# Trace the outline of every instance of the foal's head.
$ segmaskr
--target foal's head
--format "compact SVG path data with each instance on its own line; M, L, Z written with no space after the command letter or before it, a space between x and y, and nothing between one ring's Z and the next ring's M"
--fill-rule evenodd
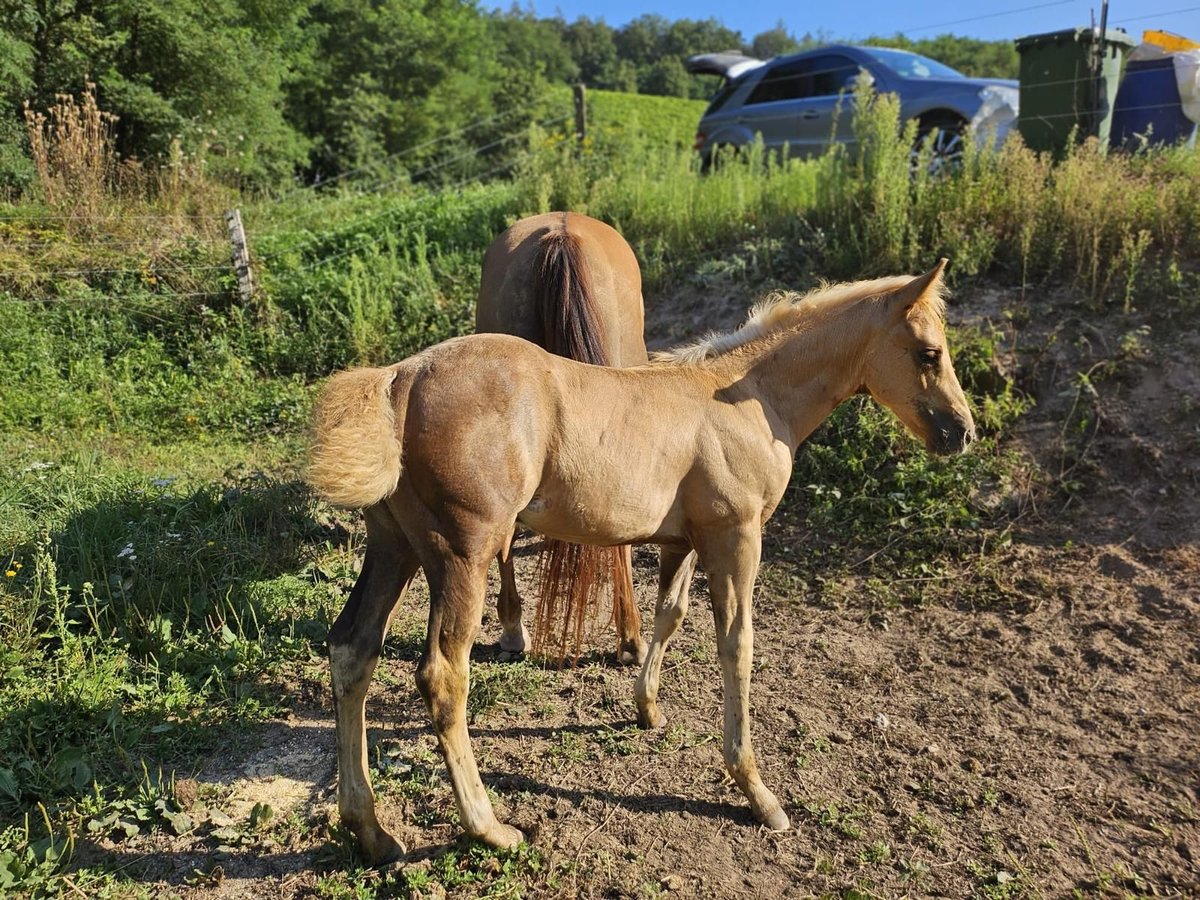
M879 402L891 409L912 432L922 439L930 452L947 454L962 452L975 437L973 418L953 368L943 326L942 274L947 261L941 258L934 269L879 299L882 325L867 351L864 389Z

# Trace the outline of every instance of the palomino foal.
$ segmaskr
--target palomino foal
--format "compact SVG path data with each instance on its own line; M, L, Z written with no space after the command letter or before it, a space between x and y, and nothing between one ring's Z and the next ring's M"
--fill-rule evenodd
M951 364L942 323L941 262L929 273L836 286L805 296L783 295L758 306L739 332L709 339L644 367L621 369L590 366L554 356L527 341L505 335L475 335L444 342L391 367L346 371L330 380L318 405L308 480L330 503L366 509L367 541L362 572L328 637L337 722L340 814L376 864L403 855L403 847L378 823L367 767L364 700L394 608L420 567L430 587L429 629L416 676L444 756L466 833L493 846L514 846L523 834L497 820L478 773L466 728L469 651L480 626L488 565L518 523L563 540L613 545L650 541L663 547L653 640L635 689L639 722L649 728L664 724L657 698L664 649L687 611L689 580L697 559L707 572L724 683L724 762L758 820L775 831L789 828L788 817L759 775L750 736L751 596L759 565L762 527L784 494L797 447L841 401L863 391L890 409L935 453L961 452L975 435L972 417Z
M577 213L553 212L520 219L496 238L485 252L476 311L476 331L519 335L560 356L596 365L637 366L649 361L643 336L644 316L640 269L632 248L617 231L601 221ZM561 596L569 618L574 618L578 632L582 632L586 608L605 580L612 584L613 619L618 633L617 658L622 663L641 664L647 649L640 635L640 619L633 595L631 547L578 547L547 539L542 551L548 555L539 592L539 621L543 626L536 638L546 643L551 602ZM506 651L525 652L531 640L522 620L522 601L516 582L509 542L498 557L501 583L497 607L502 628L499 644ZM558 652L566 654L566 634Z

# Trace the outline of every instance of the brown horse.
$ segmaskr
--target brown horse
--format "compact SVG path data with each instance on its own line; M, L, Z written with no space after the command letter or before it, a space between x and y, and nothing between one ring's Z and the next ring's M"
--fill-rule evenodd
M757 307L748 322L732 335L717 336L644 367L621 369L582 365L509 335L475 335L447 341L393 366L352 370L331 378L318 405L308 480L323 497L341 506L366 508L367 540L363 570L329 636L339 755L339 811L371 861L394 859L405 851L378 823L368 774L364 702L393 610L420 567L431 589L428 634L415 679L432 717L466 833L493 846L514 846L523 834L497 820L482 784L469 741L466 714L470 647L480 627L488 566L518 523L559 539L613 545L648 541L662 546L659 593L652 644L634 689L640 725L663 726L656 695L666 646L687 611L689 580L698 559L707 572L723 680L725 764L759 821L775 831L790 827L788 817L759 777L750 735L749 698L752 657L751 596L759 565L762 528L784 494L798 445L847 397L864 391L888 408L935 453L961 452L975 435L972 417L951 364L942 322L941 261L931 272L833 287L804 297L782 294Z
M604 223L576 213L555 212L523 218L496 238L485 253L476 316L476 331L513 334L537 344L558 355L595 365L634 366L648 362L643 335L644 316L640 269L632 249L619 233ZM618 660L628 663L642 663L647 648L640 636L640 618L634 601L630 547L588 548L547 540L539 623L549 617L553 608L561 606L568 615L574 612L580 630L590 594L608 574L612 582L614 618L618 634ZM501 649L523 653L531 644L522 619L522 601L516 585L509 541L498 554L501 582L498 610L502 628ZM561 604L554 602L562 592L567 595Z

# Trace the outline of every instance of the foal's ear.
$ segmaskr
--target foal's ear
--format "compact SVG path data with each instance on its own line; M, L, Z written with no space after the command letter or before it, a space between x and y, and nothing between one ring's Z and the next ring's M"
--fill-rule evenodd
M896 292L896 304L907 312L923 301L932 299L940 301L941 295L942 277L949 260L943 257L939 259L934 268L925 274L914 278L910 283Z

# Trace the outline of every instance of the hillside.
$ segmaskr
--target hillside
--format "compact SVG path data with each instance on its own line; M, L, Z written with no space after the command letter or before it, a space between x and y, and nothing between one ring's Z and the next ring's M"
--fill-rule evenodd
M434 191L368 169L324 190L242 197L196 170L134 182L58 168L22 203L0 206L0 562L0 889L22 895L238 897L577 896L1191 896L1196 884L1200 595L1200 381L1196 378L1200 181L1195 154L1174 150L1108 157L1083 144L1057 163L1016 146L974 155L942 179L915 173L892 106L881 100L861 118L865 153L785 166L756 157L703 178L688 146L695 104L592 93L594 130L581 148L556 129L522 129L511 177L450 179ZM421 578L398 610L368 699L370 765L382 814L413 851L403 867L365 870L337 816L326 635L358 573L364 535L361 517L317 502L300 480L312 396L327 374L350 365L387 363L470 328L483 248L505 225L530 212L572 207L614 223L635 247L645 278L647 343L656 348L734 325L765 291L922 270L941 254L951 257L950 347L981 433L968 455L935 461L865 397L846 402L797 454L790 489L764 532L752 701L758 762L795 826L778 836L757 828L720 765L720 679L704 575L695 577L692 609L663 671L664 731L635 728L631 671L611 664L605 635L578 664L562 668L500 653L491 602L472 656L470 726L484 781L499 812L531 836L516 852L494 852L462 841L452 794L411 676L428 615ZM243 299L229 265L223 209L237 202L245 213L258 291ZM643 616L654 608L654 550L638 548L634 572ZM528 595L534 553L528 535L518 546L518 574Z

